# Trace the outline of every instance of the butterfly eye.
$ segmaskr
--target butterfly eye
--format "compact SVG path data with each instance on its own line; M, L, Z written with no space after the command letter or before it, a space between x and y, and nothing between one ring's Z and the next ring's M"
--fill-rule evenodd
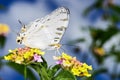
M22 40L21 39L17 39L16 41L18 44L22 44Z
M18 44L20 41L21 40L17 40Z

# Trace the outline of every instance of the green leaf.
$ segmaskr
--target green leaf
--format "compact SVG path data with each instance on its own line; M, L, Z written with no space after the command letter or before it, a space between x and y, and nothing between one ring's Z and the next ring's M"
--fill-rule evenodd
M53 78L57 72L58 72L61 67L60 65L56 65L52 67L49 67L48 69L48 73L51 78Z
M41 73L40 71L41 75L42 76L45 78L42 80L51 80L51 77L50 79L48 72L47 74L47 70L44 66L40 65L41 67L41 71L40 69Z
M39 74L40 80L51 80L51 78L50 78L45 64L47 63L44 64L44 61L40 63L39 62L37 63L38 62L34 63L28 65L31 67Z
M0 36L0 48L3 48L5 44L6 40L6 37L1 35Z
M101 56L96 54L95 52L94 54L93 54L99 64L102 64L105 58L105 56Z
M2 68L3 64L1 60L0 61L0 70Z
M71 41L69 41L68 45L73 46L73 44L85 42L86 40L83 38L78 38L78 39Z
M103 30L99 29L90 28L91 35L93 39L93 42L100 41L102 43L97 47L102 47L102 45L106 42L113 36L119 32L119 31L115 26L111 25L110 25L107 30Z
M109 56L114 56L116 61L116 62L120 63L120 50L115 50L115 49L114 45L111 49L111 50L108 55Z
M70 71L62 69L55 77L53 80L78 80L76 78Z
M52 67L52 74L55 75L55 73L62 67L59 65L54 65L56 66Z
M91 11L97 8L97 9L102 8L104 0L98 0L96 1L90 6L86 9L85 10L83 14L84 16L88 15Z
M0 9L5 9L5 6L1 4L0 5Z
M120 6L116 5L110 5L109 7L115 12L117 12L119 15L120 11Z
M115 23L120 21L120 17L119 14L113 13L108 17L110 18L107 18L113 22L111 23Z
M41 56L41 57L43 61L41 64L42 65L47 69L48 67L47 61Z
M24 76L24 67L26 66L18 64L11 62L7 62L6 65L12 68ZM37 79L30 68L27 67L27 79L32 80L37 80Z

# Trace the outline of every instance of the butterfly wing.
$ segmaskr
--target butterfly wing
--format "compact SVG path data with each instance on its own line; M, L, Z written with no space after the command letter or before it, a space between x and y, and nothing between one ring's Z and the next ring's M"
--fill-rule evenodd
M43 18L35 20L35 21L28 25L26 26L29 26L26 32L25 31L26 36L24 41L23 43L27 46L36 48L45 49L49 47L49 45L54 44L55 44L59 43L68 25L69 15L69 10L63 7L61 7L57 9L50 14Z

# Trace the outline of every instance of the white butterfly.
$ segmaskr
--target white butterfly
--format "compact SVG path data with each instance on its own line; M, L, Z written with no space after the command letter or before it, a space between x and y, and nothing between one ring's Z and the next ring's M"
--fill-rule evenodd
M68 25L69 17L69 13L70 13L68 9L64 7L61 7L57 9L50 14L44 17L45 18L38 19L34 21L27 25L23 25L23 27L22 27L20 32L17 37L16 41L18 42L16 43L23 44L26 46L33 48L39 48L43 50L46 49L53 49L57 48L57 49L61 47L60 42L61 39Z

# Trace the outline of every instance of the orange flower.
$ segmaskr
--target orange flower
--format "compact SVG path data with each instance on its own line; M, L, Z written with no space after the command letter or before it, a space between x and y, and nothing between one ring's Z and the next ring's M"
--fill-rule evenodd
M94 48L94 51L97 55L102 56L105 54L105 50L102 48Z

